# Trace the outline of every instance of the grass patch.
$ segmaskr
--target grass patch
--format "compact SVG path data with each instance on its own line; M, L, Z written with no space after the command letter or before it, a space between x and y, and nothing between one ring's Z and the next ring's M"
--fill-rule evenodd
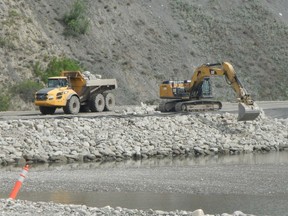
M69 36L78 36L82 34L86 34L89 28L90 24L90 22L86 14L87 14L87 10L85 2L82 0L76 0L73 5L69 12L65 14L63 20L66 25L66 28L64 32L64 35Z
M46 68L47 69L42 68L39 62L35 62L37 63L33 66L33 71L36 76L40 77L41 81L42 81L45 83L47 83L48 77L57 76L59 76L62 70L63 71L65 70L70 71L68 70L74 71L78 71L82 69L80 63L77 61L76 60L64 57L60 58L54 57L48 64Z
M21 99L22 99L26 102L33 102L34 100L34 95L36 91L42 88L43 88L43 84L39 83L41 82L37 82L30 80L27 80L23 81L14 85L11 92L16 95L19 95Z
M0 93L0 111L7 111L10 105L10 99L9 95L2 93Z
M13 44L12 40L6 37L5 38L0 36L0 47L3 48L13 49L11 50L15 49L15 45Z
M19 13L15 10L9 10L8 12L8 16L11 17L19 17Z

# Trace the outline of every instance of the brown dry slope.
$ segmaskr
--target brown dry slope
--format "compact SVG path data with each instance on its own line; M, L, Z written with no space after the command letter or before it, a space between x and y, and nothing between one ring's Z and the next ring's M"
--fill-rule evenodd
M286 100L288 96L286 69L288 65L288 32L287 19L288 3L284 0L256 0L252 1L242 0L137 0L85 0L92 26L87 34L76 38L63 36L64 27L61 19L65 13L69 11L73 2L69 0L3 0L0 4L1 31L0 44L0 86L11 85L27 78L33 78L33 64L40 62L45 65L51 57L63 55L79 60L91 72L101 74L105 77L110 78L114 77L118 79L119 87L117 94L117 104L133 104L142 102L152 102L158 100L158 86L161 81L167 79L189 79L195 67L203 63L209 62L228 61L234 65L239 76L244 85L256 100ZM226 84L223 78L215 79L216 96L222 100L234 100L234 93ZM28 109L19 103L10 109Z

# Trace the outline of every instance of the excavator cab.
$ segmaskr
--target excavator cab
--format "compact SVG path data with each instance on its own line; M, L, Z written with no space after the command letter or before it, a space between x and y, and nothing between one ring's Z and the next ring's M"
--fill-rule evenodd
M190 93L190 99L194 98L198 99L203 98L212 98L213 96L212 91L212 87L210 77L205 77L198 85L193 88L192 89Z
M202 88L202 97L207 98L212 98L213 96L212 91L212 87L210 77L205 77L207 78L204 78L201 88Z

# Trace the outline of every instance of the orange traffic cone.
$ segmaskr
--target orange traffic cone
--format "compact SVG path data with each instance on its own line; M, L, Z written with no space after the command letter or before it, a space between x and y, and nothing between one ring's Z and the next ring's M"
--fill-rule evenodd
M23 168L22 172L21 172L20 176L15 184L13 189L10 194L9 198L11 199L15 199L20 189L25 178L27 173L28 173L29 167L29 165L25 165Z

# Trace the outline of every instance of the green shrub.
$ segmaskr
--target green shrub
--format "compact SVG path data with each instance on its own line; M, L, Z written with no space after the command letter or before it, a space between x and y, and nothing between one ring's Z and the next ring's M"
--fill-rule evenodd
M43 68L41 68L40 62L36 62L33 66L33 71L36 76L41 78L42 82L43 80L42 79L42 75L44 72Z
M44 69L41 67L39 62L36 62L36 63L33 68L36 76L40 77L41 81L42 81L45 83L47 83L48 77L56 76L60 76L61 71L67 70L67 71L71 70L72 71L76 71L81 70L81 68L80 63L75 60L71 59L65 57L59 58L54 57L48 64L46 69Z
M0 111L7 111L9 107L10 103L10 97L8 95L1 93L0 96Z
M29 80L26 80L24 81L14 85L12 88L12 93L15 94L19 95L25 102L33 102L34 100L34 95L36 91L44 87L43 86L41 83Z
M12 40L6 37L4 38L0 36L0 47L2 48L15 49L15 45L13 44Z
M70 12L65 14L63 20L66 25L66 28L64 34L68 36L70 35L73 36L77 36L81 34L85 34L88 30L90 23L90 22L86 15L86 6L83 0L76 0L73 5L70 11Z
M8 12L8 16L11 17L18 17L19 15L17 11L15 10L9 10Z

